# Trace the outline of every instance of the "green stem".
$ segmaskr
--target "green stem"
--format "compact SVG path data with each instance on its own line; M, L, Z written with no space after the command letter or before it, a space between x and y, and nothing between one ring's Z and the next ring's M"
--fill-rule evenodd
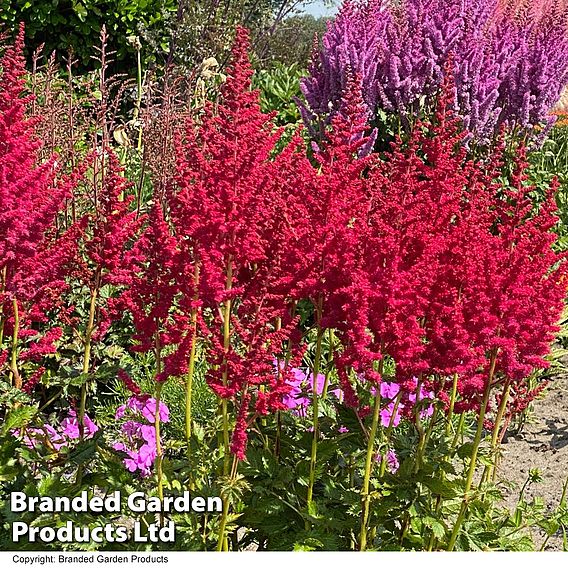
M447 550L452 551L454 547L462 524L465 518L469 503L469 494L472 484L477 462L477 457L481 441L483 430L486 411L491 391L495 369L497 356L496 350L494 350L491 355L488 381L481 404L476 433L474 438L471 459L466 481L463 501L451 535Z
M312 372L312 399L313 421L313 434L311 450L309 477L309 483L307 493L307 506L309 507L313 498L313 489L315 481L317 454L317 449L319 434L319 403L317 389L317 380L320 370L323 333L321 326L322 307L323 301L321 295L316 308L316 315L317 335L315 357Z
M438 412L438 408L436 405L433 410L432 416L431 416L425 433L424 448L426 448L431 437L437 418Z
M371 428L367 445L364 477L361 494L362 506L362 510L360 534L360 543L359 550L362 551L366 550L367 542L367 535L370 504L370 494L369 489L372 466L375 450L375 440L378 426L381 404L381 399L380 392L377 388ZM382 461L386 461L384 458Z
M388 445L390 441L394 427L394 422L396 418L398 409L400 405L402 398L402 390L397 395L394 400L394 404L392 413L390 417L386 432L385 433L385 439Z
M163 386L163 382L156 382L155 397L156 406L155 415L155 422L156 454L156 459L155 461L156 465L157 485L158 497L161 503L164 497L163 492L163 470L162 466L163 454L163 450L161 442L161 429L160 414L159 410L160 408L161 394Z
M223 502L223 509L220 524L218 540L216 551L228 550L228 544L225 535L230 503L227 496L222 496ZM238 461L236 456L233 456L233 460L228 485L231 485L236 476L238 465Z
M197 324L198 312L195 306L191 309L191 345L187 377L185 387L185 422L186 440L188 444L188 453L189 451L189 442L192 432L192 399L193 381L195 369L197 336ZM195 291L193 297L194 303L198 298L197 288L199 279L200 268L196 262L194 272L194 287Z
M190 354L187 379L185 385L185 426L186 440L188 444L188 451L189 449L189 443L192 433L192 400L193 380L195 368L196 348L196 329L194 328L192 322L192 342ZM192 319L194 318L194 314L192 312Z
M230 323L232 303L228 298L225 302L223 312L223 345L224 351L223 372L222 376L223 386L227 387L228 379L228 356L230 348ZM223 470L224 476L228 474L230 455L229 420L228 417L228 405L227 400L223 398L221 402L222 412L223 434L223 446L224 450L223 459ZM226 293L232 289L233 275L233 267L232 258L229 257L227 266L226 285Z
M335 336L333 328L329 328L328 331L329 348L328 357L328 370L330 366L331 366L334 346L334 342ZM322 392L322 399L324 400L326 399L329 386L329 381L330 375L329 371L325 372L325 377L324 384Z
M444 456L444 462L446 462L453 457L455 452L460 435L462 433L465 421L465 413L462 413L459 418L458 425L448 452L446 456ZM438 518L442 505L442 498L439 494L436 499L435 512L435 518ZM438 546L438 540L432 533L428 548L428 551L430 551ZM442 478L445 478L444 473L442 470Z
M10 379L10 383L14 385L16 388L21 389L22 383L17 364L18 340L20 322L19 315L19 310L17 300L13 299L14 324L12 337L11 356L10 371L11 369Z
M197 339L197 328L198 314L197 307L194 305L191 310L191 344L188 371L185 384L185 429L187 448L187 457L189 462L191 459L191 444L190 442L192 434L192 406L193 384L195 370ZM199 264L196 262L194 269L194 292L193 299L195 303L198 298ZM193 473L190 467L189 480L189 489L193 491Z
M39 414L44 410L52 403L59 398L63 394L63 390L59 390L53 395L39 408L38 413Z
M486 465L482 477L482 483L492 479L496 471L498 458L497 453L497 448L499 441L500 426L505 414L510 391L510 381L507 381L503 388L503 392L498 409L492 434L491 445L491 451L494 462L490 465Z
M81 387L80 398L80 403L78 417L78 422L80 441L84 439L85 421L84 422L87 395L87 379L86 375L89 373L92 342L92 336L94 328L94 323L98 291L96 287L91 292L88 323L85 335L85 347L82 372L84 381Z
M566 500L568 488L568 477L563 485L563 489L561 497L559 504L559 508L565 508L566 506Z
M142 74L141 51L141 46L137 37L137 97L135 109L135 120L139 120L140 112L141 108L142 94ZM142 150L143 136L143 128L139 123L138 134L137 150L140 155Z
M4 316L3 309L0 313L0 349L3 343L4 335L5 318ZM0 283L0 291L3 293L5 289L7 271L7 267L5 266L2 271Z
M465 413L462 413L458 422L458 425L453 439L450 447L449 456L453 456L458 443L460 437L463 433L463 429L465 421Z
M419 442L417 448L416 457L414 467L414 472L417 473L421 467L423 456L426 437L420 414L420 406L421 402L420 398L420 394L422 390L422 375L417 382L416 391L416 399L414 413L415 411L415 427L419 434Z
M457 389L458 375L456 372L453 377L451 393L448 413L446 419L445 433L446 439L450 436L452 428L452 422L454 413L455 403L457 396ZM463 427L464 414L461 413L457 430L454 436L448 452L443 458L443 462L446 462L453 457L453 455L460 431ZM434 509L434 518L438 518L442 507L442 496L437 494ZM431 532L428 545L427 551L432 551L438 544L438 540L435 536L434 532ZM441 472L442 479L446 478L443 469Z
M163 450L161 442L161 427L160 414L161 394L164 383L160 381L156 381L155 394L155 419L154 424L155 428L156 448L156 458L155 462L156 466L157 485L158 499L163 503L163 469L162 465L163 457ZM157 378L162 371L162 349L159 332L156 332L154 340L155 348L156 374ZM163 514L160 514L160 524L163 524Z
M452 384L452 387L448 412L446 422L446 427L445 429L446 437L449 437L452 424L452 419L453 419L455 403L457 395L458 374L454 373Z

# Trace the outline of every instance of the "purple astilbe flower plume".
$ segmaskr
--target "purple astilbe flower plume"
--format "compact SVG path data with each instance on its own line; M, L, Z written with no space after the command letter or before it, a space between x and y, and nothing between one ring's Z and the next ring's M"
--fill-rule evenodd
M529 136L543 133L555 120L550 114L568 80L568 46L567 19L564 2L551 0L528 3L500 0L404 0L399 3L376 0L345 2L335 21L331 22L313 58L308 77L303 79L301 86L305 99L301 113L313 137L321 132L337 112L351 72L360 76L364 101L371 117L381 111L398 115L403 126L409 117L431 107L446 72L452 72L455 83L455 109L469 135L465 140L473 139L482 144L490 143L503 125Z
M301 80L301 90L306 100L306 104L300 102L300 109L302 116L312 135L320 134L330 123L331 117L341 109L343 93L347 90L350 75L357 75L361 83L365 103L371 113L377 105L378 87L376 80L380 57L384 49L381 44L386 38L386 28L391 16L386 8L387 4L386 0L373 0L369 2L345 2L340 13L324 34L321 47L316 45L308 76Z

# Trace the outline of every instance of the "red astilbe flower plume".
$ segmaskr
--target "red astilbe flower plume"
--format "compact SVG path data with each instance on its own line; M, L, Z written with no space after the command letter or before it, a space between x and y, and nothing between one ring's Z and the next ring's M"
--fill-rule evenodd
M125 370L119 369L117 375L118 377L124 385L133 395L137 396L141 395L141 390L137 383L131 378Z
M448 85L440 100L435 125L417 124L406 146L399 140L394 143L391 154L370 173L369 182L372 199L372 208L369 216L371 235L367 242L366 255L369 284L373 291L369 301L370 310L369 327L375 339L382 344L382 351L396 360L398 380L403 382L431 371L426 355L424 320L432 309L437 316L444 307L440 302L433 304L432 291L438 280L444 262L443 255L448 251L448 240L462 196L463 189L473 174L471 165L462 167L465 155L457 122L449 113L452 86Z
M372 160L368 155L374 141L375 133L368 134L367 112L361 94L361 80L359 76L350 75L340 110L334 117L324 140L314 148L317 169L304 169L301 198L297 204L288 231L285 266L296 276L293 291L294 298L309 298L321 315L320 327L337 330L344 349L336 358L341 385L348 405L358 407L359 401L349 379L348 368L352 367L361 372L366 370L369 378L381 380L373 369L372 361L377 359L377 354L368 350L369 338L366 330L368 317L367 300L369 292L362 268L365 261L362 255L362 246L367 236L369 202L364 174Z
M499 254L493 256L496 266L492 270L491 293L486 294L490 303L487 308L498 322L493 333L487 335L487 349L499 349L496 369L513 382L523 381L534 368L549 366L544 358L550 351L550 346L559 330L558 323L562 313L567 284L566 254L555 253L552 247L557 238L552 229L558 221L554 196L558 186L556 180L550 188L543 203L536 207L529 194L535 189L526 183L528 163L525 156L525 151L522 147L517 150L516 169L510 188L504 188L499 204L494 209L493 227L498 227L493 246L500 246Z
M103 338L113 321L120 317L120 304L115 297L101 297L100 290L109 285L117 288L126 287L131 283L133 255L129 253L131 247L145 218L138 217L136 211L132 209L133 195L126 195L130 184L123 174L123 169L114 151L109 147L103 147L95 151L89 158L92 180L85 199L91 211L74 225L79 232L79 253L70 265L68 276L83 285L91 294L96 296L96 317L92 334L92 341L98 341ZM77 317L72 316L68 318L69 325L76 326L80 323Z
M533 188L524 184L527 165L522 147L516 155L517 171L511 182L511 187L503 187L500 180L501 154L498 147L488 167L465 160L457 152L449 156L449 163L466 174L467 182L455 188L460 197L446 241L446 249L438 264L438 272L425 319L426 337L425 357L432 373L449 379L454 373L459 376L458 389L463 398L456 406L457 410L477 409L489 377L491 355L497 358L493 378L494 384L515 383L520 386L534 369L548 365L545 359L558 327L566 289L566 266L562 256L551 249L556 238L551 230L557 220L553 198L554 185L544 204L537 206L528 197Z
M133 268L129 285L122 295L120 300L124 307L132 313L136 333L132 338L137 342L132 349L141 352L154 352L158 358L156 373L156 380L163 382L171 376L180 376L187 371L187 352L189 348L184 332L187 326L187 318L176 309L176 300L179 296L180 284L186 277L185 267L182 263L176 240L170 233L169 227L163 216L163 212L159 204L155 204L148 218L148 226L130 251L127 264ZM162 359L162 351L167 348L171 351L173 345L177 349Z
M89 288L96 285L103 286L107 284L118 285L129 282L129 267L124 261L127 250L142 221L131 207L134 197L131 195L124 197L131 183L123 176L123 169L114 151L109 147L102 147L93 158L94 173L94 184L100 183L100 188L95 190L90 197L94 211L89 217L89 222L86 228L85 250L90 266L86 266Z
M270 222L270 191L278 178L277 166L269 158L282 134L275 131L269 115L261 113L257 91L250 91L252 71L247 55L248 32L241 27L237 34L229 76L221 91L221 100L217 109L211 104L207 105L199 128L190 119L184 131L183 144L178 153L177 184L179 190L172 204L172 217L180 234L190 236L195 255L200 259L200 288L202 300L211 304L224 301L226 294L226 269L228 257L236 267L263 261L269 244L267 226Z
M59 297L64 286L64 266L73 252L75 239L73 234L57 235L56 219L78 176L58 179L59 167L55 156L40 163L41 142L34 133L38 118L26 118L27 108L31 98L25 95L25 61L23 55L24 31L22 26L14 44L7 48L0 63L0 330L0 338L14 335L16 316L19 321L17 353L11 353L23 359L36 360L55 350L54 343L62 333L59 328L46 329L48 310L55 311L60 304ZM16 386L22 386L22 377L13 363L11 371ZM34 384L40 380L38 368L30 380Z
M501 182L501 155L498 149L488 165L466 158L456 118L450 109L451 81L446 82L434 124L418 124L406 147L397 142L387 163L376 167L368 176L374 206L370 215L371 228L365 252L369 284L373 292L369 297L369 329L374 339L396 362L396 378L404 387L413 376L436 382L446 401L454 375L459 377L457 411L478 409L491 376L492 386L510 383L521 385L534 368L546 365L545 357L556 332L566 290L566 264L562 255L553 251L554 236L550 230L556 222L553 187L546 201L538 207L529 199L530 188L524 184L526 164L522 149L517 155L517 171L508 187Z
M192 277L189 286L184 286L185 305L199 308L204 315L201 333L210 344L208 383L219 397L232 401L239 418L232 451L240 458L244 457L245 437L242 424L249 424L256 414L264 414L283 408L282 398L289 390L286 380L290 373L289 366L277 371L275 360L283 360L283 351L296 322L290 315L288 302L294 279L290 270L282 264L285 228L291 215L287 197L296 204L301 193L303 169L309 176L312 169L308 161L298 153L298 140L275 156L281 133L275 129L270 115L260 112L259 92L250 90L252 70L248 57L249 38L246 30L239 27L226 82L222 88L218 107L208 104L198 124L190 120L178 140L176 188L169 196L172 220L184 263L198 271L198 278Z

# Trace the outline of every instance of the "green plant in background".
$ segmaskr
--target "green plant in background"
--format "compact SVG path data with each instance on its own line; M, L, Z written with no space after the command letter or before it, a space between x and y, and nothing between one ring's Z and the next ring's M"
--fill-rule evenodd
M269 69L261 69L256 72L253 78L253 87L260 89L261 101L261 107L264 112L277 112L276 123L281 125L292 124L298 124L301 119L298 108L293 99L300 95L300 84L299 82L303 72L296 64L287 65L277 62Z
M7 0L0 11L0 24L7 29L15 29L20 21L25 23L28 42L27 47L30 53L43 44L46 55L55 50L60 57L66 55L70 49L78 60L81 71L88 69L96 65L92 58L98 46L101 28L105 25L109 36L109 49L116 52L117 70L133 75L136 68L136 51L127 41L128 36L139 35L141 29L152 32L162 51L167 52L169 44L165 31L164 22L168 14L175 10L176 0L53 0L49 2L42 0ZM144 53L146 58L155 56L155 52L146 49Z
M556 200L558 208L559 222L556 229L559 237L556 246L561 250L568 250L568 126L565 121L559 120L557 124L551 131L540 148L530 154L529 159L531 166L529 170L529 180L535 187L534 197L538 200L543 200L545 188L555 178L558 182L558 189L556 193Z
M321 37L326 29L326 23L331 18L317 17L307 14L296 14L284 19L271 35L265 38L260 44L257 50L257 56L267 68L273 63L278 63L289 66L294 64L303 69L307 69L312 55L315 39Z
M287 65L296 64L305 68L313 43L314 34L321 32L324 27L323 19L317 19L300 13L306 6L313 4L315 0L231 0L224 2L213 0L179 0L176 11L168 13L165 18L168 35L171 39L169 60L180 65L186 72L190 73L209 57L216 57L220 63L222 71L228 60L230 47L234 38L233 31L238 24L249 29L253 38L252 49L261 67L270 67L271 62L279 61ZM144 40L158 49L159 43L150 29L144 36ZM333 4L333 0L324 0L324 4L329 5ZM293 43L292 47L286 44L289 40Z

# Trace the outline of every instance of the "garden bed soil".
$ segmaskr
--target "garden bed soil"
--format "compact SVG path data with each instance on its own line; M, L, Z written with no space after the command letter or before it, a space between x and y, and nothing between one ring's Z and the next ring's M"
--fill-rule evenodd
M547 512L551 512L558 504L561 497L563 485L568 475L568 374L553 379L541 399L535 402L533 412L520 434L508 437L502 448L503 453L499 471L499 478L514 484L512 488L505 487L506 505L514 509L521 488L526 480L531 469L539 468L542 476L542 482L530 484L524 494L529 501L536 497L543 498ZM550 539L544 549L548 550L562 550L562 534L560 533ZM538 548L544 542L545 534L534 533L533 537Z

